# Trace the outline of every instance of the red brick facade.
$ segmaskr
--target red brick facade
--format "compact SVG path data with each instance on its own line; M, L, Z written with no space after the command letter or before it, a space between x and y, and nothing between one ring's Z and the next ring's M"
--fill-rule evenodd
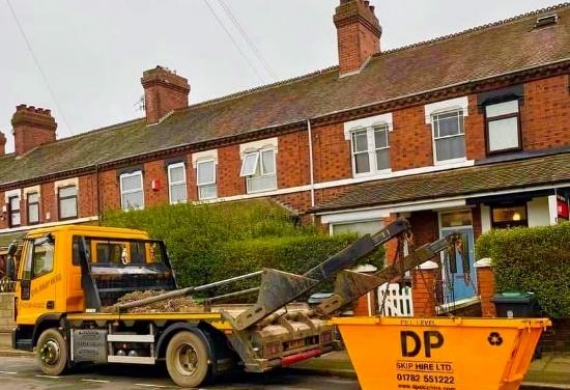
M558 76L525 84L524 102L521 106L521 125L524 149L534 150L570 145L570 130L567 119L570 114L570 98L568 92L568 76ZM425 114L423 104L393 111L394 129L389 133L392 171L433 166L433 146L431 126L425 124ZM308 212L312 206L309 188L310 173L308 130L278 136L277 157L278 190L295 189L291 194L275 195L283 203L302 214ZM312 127L313 141L313 171L315 184L344 180L352 178L351 141L345 138L343 123ZM120 195L117 170L104 170L79 177L79 217L96 216L105 210L118 208ZM238 176L242 162L238 144L217 147L217 184L219 197L232 197L246 195L245 178ZM465 119L465 135L468 159L479 159L486 157L484 116L477 108L477 96L472 94L469 98L469 114ZM165 159L144 163L145 206L151 206L168 202L168 180ZM41 222L56 222L58 213L52 182L41 183ZM416 243L425 243L433 240L437 227L437 219L430 217L430 224L426 225L421 213L413 213L410 218L415 230ZM314 188L315 206L351 189L350 185L340 184L323 188ZM187 164L188 200L197 200L196 176L191 161L191 153L171 157L184 158ZM480 234L481 228L477 207L474 212L476 236ZM158 180L161 188L152 190L151 180ZM8 227L5 218L0 224L0 228ZM23 213L26 205L23 195L21 209ZM50 219L46 220L46 213L50 213Z

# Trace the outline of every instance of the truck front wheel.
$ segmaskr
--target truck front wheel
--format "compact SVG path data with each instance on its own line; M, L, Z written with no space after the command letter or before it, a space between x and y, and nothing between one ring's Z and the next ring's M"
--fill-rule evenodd
M38 361L39 361L42 372L47 375L57 376L63 374L67 368L68 352L66 343L61 333L56 328L50 328L42 332L38 340L36 351Z
M170 341L167 347L166 354L166 361L167 369L173 381L180 387L198 387L207 379L209 372L209 361L207 347L200 337L193 333L188 331L181 331L174 336Z

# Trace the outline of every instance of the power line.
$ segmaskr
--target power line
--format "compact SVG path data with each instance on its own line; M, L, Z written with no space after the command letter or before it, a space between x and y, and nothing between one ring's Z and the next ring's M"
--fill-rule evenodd
M238 50L242 56L247 62L257 76L261 81L263 83L265 83L263 76L258 72L256 68L246 55L238 44L235 40L230 32L226 27L222 21L215 12L207 0L203 0L211 12L230 39L234 45Z
M270 65L265 59L262 54L246 32L233 13L228 5L222 0L217 0L242 37L246 42L249 46L254 54L270 76L275 80L277 80L277 76Z
M49 92L58 112L59 112L64 123L66 132L71 136L74 134L71 131L65 116L56 99L55 95L39 62L24 31L10 2L10 0L6 0L8 6L12 15L23 38L29 51L40 74Z

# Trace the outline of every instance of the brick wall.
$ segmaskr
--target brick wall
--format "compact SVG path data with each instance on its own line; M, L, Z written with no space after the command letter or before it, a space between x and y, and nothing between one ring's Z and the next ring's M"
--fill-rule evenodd
M430 125L426 125L425 120L425 114L424 105L399 110L393 113L394 129L390 135L391 165L393 171L416 168L433 165L432 138L432 130Z
M524 150L539 150L554 147L566 146L570 145L570 123L568 119L570 115L570 96L568 88L568 76L559 76L528 83L524 87L524 103L521 109L523 144Z
M222 197L233 196L243 194L246 192L245 178L239 176L241 165L241 160L239 152L239 145L232 145L230 146L222 147L218 149L218 186L218 196ZM279 169L279 164L278 167L278 177L282 174Z
M13 311L14 293L0 293L0 332L10 332L15 326L15 321L14 323L13 318L14 312Z
M352 173L350 147L350 141L345 140L344 135L344 126L341 124L332 125L313 128L313 135L314 139L313 144L314 165L315 173L314 177L316 182L323 182L337 180L352 177Z
M145 201L145 205L159 205L169 203L169 195L168 176L164 161L155 161L144 164L144 170L143 185ZM158 190L152 190L152 182L154 179L158 184Z

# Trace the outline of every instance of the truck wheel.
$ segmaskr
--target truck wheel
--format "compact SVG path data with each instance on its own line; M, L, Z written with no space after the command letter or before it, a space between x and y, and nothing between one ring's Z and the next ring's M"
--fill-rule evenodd
M178 386L191 388L199 386L207 379L209 372L209 360L206 346L200 337L193 333L188 331L181 331L174 336L170 341L167 347L166 354L166 363L167 369L171 378Z
M60 375L64 373L67 367L68 351L66 343L61 333L56 328L50 328L42 332L38 340L37 347L37 358L43 373L54 376Z

